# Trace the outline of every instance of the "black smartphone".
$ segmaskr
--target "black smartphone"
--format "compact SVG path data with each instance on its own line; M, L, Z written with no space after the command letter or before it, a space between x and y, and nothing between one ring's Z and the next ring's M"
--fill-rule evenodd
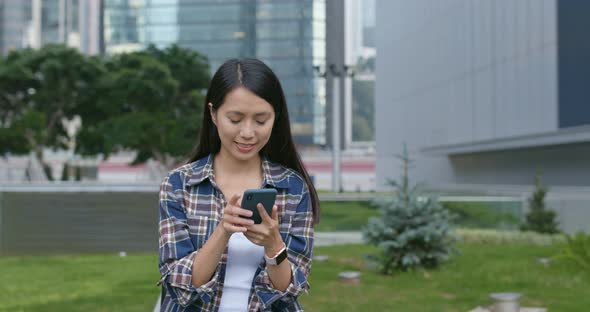
M253 213L252 217L247 218L253 220L255 224L260 224L262 220L257 208L257 203L261 203L270 217L272 213L272 208L275 202L277 193L276 189L270 188L266 188L264 189L249 189L245 191L242 198L241 207L248 210L252 211Z

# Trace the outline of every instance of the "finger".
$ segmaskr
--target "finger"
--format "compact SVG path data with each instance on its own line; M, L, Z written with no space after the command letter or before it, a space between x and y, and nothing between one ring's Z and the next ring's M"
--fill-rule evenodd
M271 214L272 219L278 222L278 209L277 205L273 205L273 206Z
M265 221L271 220L271 219L263 205L260 202L258 205L257 203L257 208L261 217L262 220Z
M231 198L229 202L230 205L236 206L240 207L239 200L239 198L242 196L239 194L234 194Z
M231 224L235 224L240 226L244 226L246 227L254 224L254 221L249 219L243 218L236 216L230 215L226 217L226 221Z
M248 232L255 234L262 234L262 230L263 231L260 224L254 224L250 226L248 226Z
M247 209L245 209L237 207L233 206L235 207L232 207L232 215L238 215L247 217L251 217L253 214L253 212Z
M247 228L242 226L238 226L231 224L226 223L224 226L225 226L226 230L227 230L231 232L247 232Z

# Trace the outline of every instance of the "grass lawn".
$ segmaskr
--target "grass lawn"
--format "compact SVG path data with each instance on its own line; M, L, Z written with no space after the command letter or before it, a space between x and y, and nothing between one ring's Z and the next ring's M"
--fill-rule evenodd
M302 296L301 301L307 311L437 311L467 311L476 306L490 303L486 295L492 292L513 291L522 293L524 297L522 301L525 306L546 306L551 311L586 311L590 304L590 277L588 273L582 274L565 263L555 262L547 268L535 262L535 258L551 256L559 251L559 245L546 246L473 244L460 244L459 249L461 254L437 271L405 273L387 277L379 275L367 269L363 260L363 254L375 250L369 246L350 245L316 248L315 253L329 255L329 261L314 263L310 281L311 287L310 294ZM155 303L159 289L153 285L158 278L156 254L144 255L133 254L123 258L113 255L62 256L56 257L0 257L0 275L3 281L0 285L0 311L150 311ZM363 273L361 285L349 285L340 283L337 278L338 273L346 270L359 270Z
M116 255L51 256L47 257L0 257L0 275L2 279L0 286L0 311L152 311L160 290L155 285L159 277L156 254L143 255L134 254L123 258Z
M550 311L587 311L590 306L590 272L582 273L565 263L555 262L547 268L535 261L535 257L546 257L556 254L560 249L559 245L545 246L461 244L458 248L462 254L436 271L403 273L392 276L381 276L367 269L361 254L375 250L369 246L341 246L318 248L316 254L327 254L331 257L326 263L314 263L310 280L311 286L310 295L302 297L302 304L311 311L420 311L468 311L476 306L491 304L487 294L494 292L518 292L524 295L521 303L525 306L541 306L548 307ZM347 270L362 271L362 285L348 285L340 283L337 278L338 273Z
M517 229L519 221L514 211L508 211L503 207L498 207L500 203L472 202L445 202L444 206L457 216L455 223L462 228L486 228ZM364 201L354 202L345 202L321 201L321 220L320 224L316 226L315 231L359 231L365 225L370 217L379 215L379 210L376 208L371 208L368 202Z
M369 202L343 202L323 201L321 204L321 221L315 228L316 231L359 231L363 226L367 224L369 217L378 215L378 209L369 208Z

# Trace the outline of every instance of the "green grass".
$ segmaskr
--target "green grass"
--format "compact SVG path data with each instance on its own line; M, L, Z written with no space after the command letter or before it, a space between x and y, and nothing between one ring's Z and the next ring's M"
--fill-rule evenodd
M520 208L513 206L517 205L520 206L520 203L486 202L444 202L443 206L453 212L458 218L454 221L464 228L490 228L513 229L518 229L520 221L518 216Z
M588 272L582 274L568 264L556 262L548 267L536 263L535 258L551 256L559 251L559 245L546 246L461 244L459 248L461 254L451 262L434 271L424 272L417 271L389 276L383 276L367 269L361 254L374 251L370 246L343 246L320 248L315 253L330 255L329 261L322 263L314 263L310 280L311 287L310 294L301 298L303 306L311 311L396 311L413 312L468 311L478 306L492 304L488 298L488 293L509 291L523 293L522 306L539 306L548 307L550 311L586 311L590 305L590 277ZM361 285L349 285L339 282L337 273L349 270L362 271Z
M513 229L518 229L519 220L517 216L518 212L513 203L507 203L513 205L510 206L505 203L467 202L445 202L443 205L457 216L455 224L462 228ZM379 215L379 210L376 208L371 208L368 202L364 201L354 202L345 202L321 201L321 223L315 227L315 231L360 231L363 226L366 225L370 217Z
M47 257L0 257L0 275L2 279L0 286L0 311L152 311L160 290L155 285L159 276L157 265L157 254L151 254L147 255L135 254L122 258L116 255L51 256Z
M371 246L348 245L316 248L315 254L330 255L328 262L314 262L310 279L311 289L309 295L302 295L301 301L307 311L398 311L411 312L467 311L476 306L489 304L488 294L492 292L513 291L523 293L523 306L546 306L551 311L585 311L590 305L590 273L581 273L573 266L560 262L553 262L548 268L535 262L535 258L552 256L558 252L562 245L538 246L519 244L462 244L457 247L462 253L436 271L426 272L417 271L389 276L382 276L367 268L362 254L375 251ZM154 285L158 278L156 255L133 254L123 258L113 255L58 256L44 257L0 257L0 275L4 281L0 285L0 311L151 311L160 290ZM362 272L361 285L349 285L338 282L338 272L353 270Z
M368 202L343 202L323 201L321 204L321 221L315 228L316 231L359 231L363 226L367 224L369 217L378 215L378 211L373 208L369 208Z

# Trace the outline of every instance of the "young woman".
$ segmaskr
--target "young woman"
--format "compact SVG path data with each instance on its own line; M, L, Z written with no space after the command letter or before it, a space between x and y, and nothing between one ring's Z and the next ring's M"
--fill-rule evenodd
M311 266L314 224L319 222L319 203L316 191L304 167L292 140L286 102L280 83L270 68L257 59L232 60L224 63L214 75L207 93L200 140L188 164L174 170L162 181L159 200L159 267L162 277L160 281L165 290L161 307L161 311L303 311L296 298L310 288L307 281ZM263 221L259 225L247 218L253 213L239 206L244 189L275 188L278 194L270 216L260 204L258 209Z

